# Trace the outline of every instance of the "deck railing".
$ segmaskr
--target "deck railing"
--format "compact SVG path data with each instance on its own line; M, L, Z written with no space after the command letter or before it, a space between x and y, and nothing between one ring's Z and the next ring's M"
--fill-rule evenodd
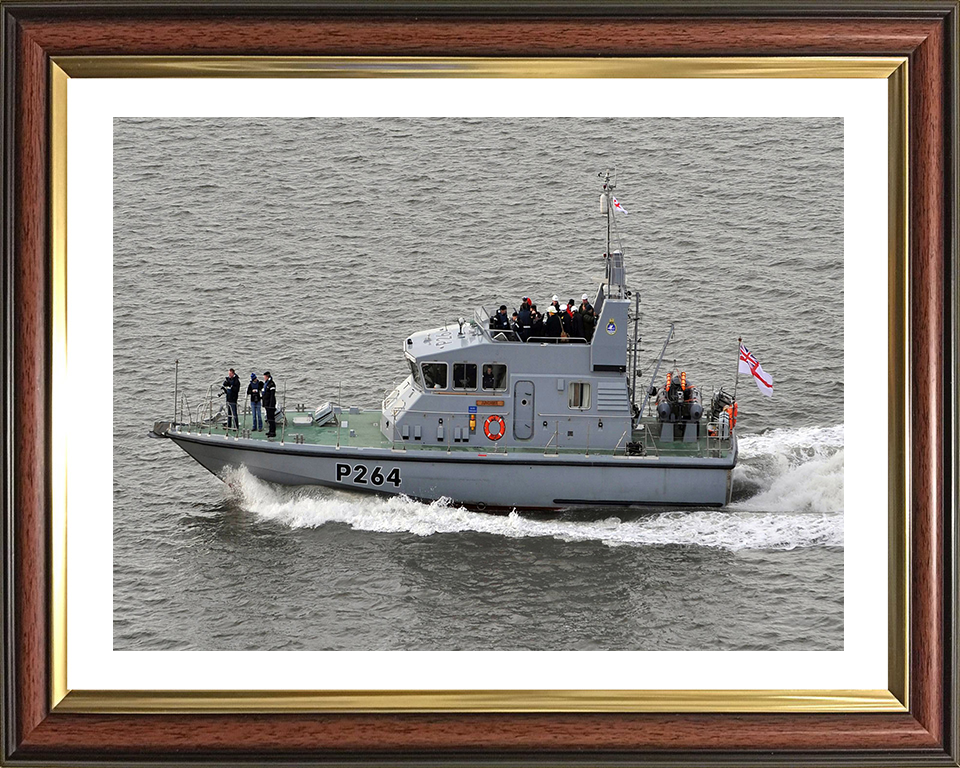
M657 422L645 423L638 430L632 426L623 431L613 449L596 446L592 439L590 422L597 418L596 414L573 413L562 415L566 419L587 420L586 444L582 448L561 447L559 440L559 420L555 419L555 427L545 445L508 445L495 442L464 440L457 448L479 450L492 454L540 452L544 455L622 455L628 457L654 456L662 458L666 447L674 444L679 448L689 446L689 454L707 458L723 458L732 448L732 431L722 432L720 422L701 422L701 435L695 443L685 443L681 440L665 443L657 438ZM178 420L175 428L185 427L191 432L250 437L247 428L247 415L251 412L248 398L242 403L242 421L228 429L225 424L227 412L226 405L216 394L220 382L208 386L206 397L192 409L184 393L178 393L179 411L188 415L189 423ZM469 415L460 410L418 412L427 417L444 418L444 436L439 444L431 441L424 433L419 441L409 435L405 440L396 419L403 409L399 406L387 407L399 392L396 388L385 396L380 412L382 418L389 417L391 421L388 438L379 422L382 448L386 442L393 451L406 452L408 443L431 448L445 448L448 454L455 449L453 442L454 420L467 422L462 428L469 437L480 438L480 424L473 433L468 432ZM282 404L277 410L277 420L282 422L281 442L285 439L286 415ZM342 418L338 418L336 446L340 448ZM304 442L303 436L295 429L293 440ZM633 453L629 443L639 441L639 450ZM537 412L538 418L559 416ZM482 414L477 414L478 423Z
M481 306L476 310L474 315L476 324L485 336L494 342L522 343L523 339L512 329L495 329L488 327L492 316L486 307ZM548 343L557 344L590 344L589 340L582 337L552 337L538 336L528 338L525 343L538 344Z

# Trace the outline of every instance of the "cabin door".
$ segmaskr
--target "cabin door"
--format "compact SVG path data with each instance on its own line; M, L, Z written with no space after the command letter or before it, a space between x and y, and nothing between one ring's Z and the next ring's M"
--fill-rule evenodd
M515 383L514 404L514 439L530 439L533 435L534 411L534 384L530 381L519 381Z

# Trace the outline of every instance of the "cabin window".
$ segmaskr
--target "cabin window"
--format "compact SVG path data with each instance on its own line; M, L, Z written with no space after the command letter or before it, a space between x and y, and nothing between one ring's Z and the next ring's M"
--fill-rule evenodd
M505 364L485 363L483 366L482 389L492 391L505 390L507 387L507 368Z
M447 389L447 364L442 362L421 363L424 383L427 390L436 389Z
M417 364L413 361L408 359L407 361L410 367L413 379L415 386L422 390L423 388L423 384L420 373L420 370Z
M477 386L477 365L473 363L454 363L453 368L453 388L464 390L476 390Z
M590 406L590 384L586 382L571 382L568 387L568 406L572 409L588 409Z

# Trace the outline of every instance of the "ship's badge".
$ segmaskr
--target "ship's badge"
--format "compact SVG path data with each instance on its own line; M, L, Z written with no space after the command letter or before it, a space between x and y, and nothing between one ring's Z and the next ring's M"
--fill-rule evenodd
M609 319L606 325L606 332L611 335L616 334L617 328L616 324L613 319Z

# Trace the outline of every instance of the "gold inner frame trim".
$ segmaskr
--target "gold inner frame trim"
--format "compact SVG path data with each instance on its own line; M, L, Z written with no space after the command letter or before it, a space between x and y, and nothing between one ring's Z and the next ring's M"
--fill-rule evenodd
M751 57L653 58L538 58L347 57L141 56L64 56L52 60L71 77L128 78L215 78L334 77L359 78L380 77L447 78L769 78L887 78L905 62L903 57Z
M67 391L67 264L66 260L67 198L67 76L58 66L52 64L50 75L50 119L51 165L49 177L51 252L52 319L51 368L53 383L51 390L51 516L50 533L51 581L50 586L51 666L51 696L54 704L67 694L66 644L67 640L67 430L64 422L68 412Z
M909 356L909 209L908 116L909 90L908 63L904 62L888 79L888 394L888 656L888 683L890 691L909 709L910 696L908 663L910 648L909 595L910 574L910 517L908 505L910 476L907 437L910 433L910 379L906 374Z
M439 690L404 691L72 691L56 708L56 712L116 714L149 713L243 713L247 712L310 713L497 712L522 713L577 712L757 713L764 712L904 712L903 706L889 691L853 690L812 691L762 690L492 690L453 691Z
M86 56L52 58L50 68L50 215L52 302L52 476L50 620L51 708L58 712L82 713L405 712L573 712L754 713L905 712L908 706L909 595L908 434L907 414L908 314L908 68L904 57L783 57L554 59L375 57L197 57ZM550 78L867 78L888 80L889 387L888 690L634 690L200 691L69 690L67 683L67 436L65 423L67 380L67 94L69 78L383 77Z

